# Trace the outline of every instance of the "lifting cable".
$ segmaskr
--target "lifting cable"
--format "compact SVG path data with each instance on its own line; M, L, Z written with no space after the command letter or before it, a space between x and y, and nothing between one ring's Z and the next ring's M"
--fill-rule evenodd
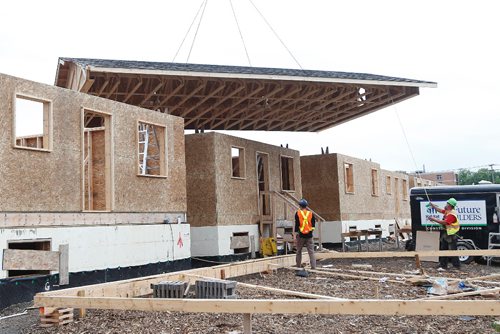
M249 66L252 67L252 66L247 48L244 40L242 32L240 28L238 20L233 6L232 0L229 0L233 14L235 20L240 36L243 46L245 51Z
M286 49L289 54L302 71L303 69L301 65L283 41L264 16L256 6L252 0L249 0L249 1L262 18L267 25L274 34L279 41L281 42L282 46Z
M394 108L394 112L396 116L401 129L408 149L412 160L415 167L415 171L417 175L417 177L423 185L423 180L417 166L413 152L409 143L407 135L404 127L399 115L396 104L395 104L390 91L389 89L389 95L391 99L391 104ZM426 188L424 184L423 189L426 197L429 203L431 202L431 201ZM429 226L426 225L426 230L428 231L430 230Z
M206 1L207 0L203 0L200 5L200 6L189 27L186 33L175 54L172 60L172 62L175 62L175 60L181 49L194 23L199 14L201 9Z
M209 0L205 0L204 3L204 5L196 31L190 48L186 62L187 64L189 61L189 59L193 48L195 43L196 39L203 17L208 1Z

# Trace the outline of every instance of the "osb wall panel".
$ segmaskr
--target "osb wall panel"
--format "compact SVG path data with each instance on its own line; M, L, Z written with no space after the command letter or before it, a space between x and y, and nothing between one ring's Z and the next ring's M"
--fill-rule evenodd
M217 202L217 224L222 225L241 225L257 223L260 219L258 204L257 160L257 152L268 154L269 176L269 190L282 191L280 159L281 155L293 157L294 179L295 190L289 193L297 198L301 198L302 194L300 159L298 151L227 135L218 133L209 134L214 137L215 147L216 184ZM231 146L244 148L245 164L245 178L232 178L231 159ZM277 218L286 218L284 213L283 202L277 200L275 207Z
M334 154L323 154L321 155L303 156L300 158L303 196L308 200L310 207L327 221L340 221L339 184L337 162L337 156Z
M105 165L106 156L105 151L105 135L104 131L93 131L91 134L91 149L92 153L91 160L91 170L92 210L99 210L101 211L106 210L106 188Z
M118 109L113 120L114 151L115 211L128 211L133 210L143 212L186 212L187 208L185 154L183 120L180 118L115 102L109 101ZM167 134L166 149L166 177L138 176L138 169L137 134L138 120L164 126Z
M339 190L341 220L364 220L379 219L410 218L410 210L408 196L403 199L403 184L402 179L406 180L408 187L408 175L403 173L393 172L381 169L379 164L372 162L343 155L337 154L338 160ZM345 180L344 163L349 163L353 165L354 181L354 194L346 193L345 188ZM378 172L378 196L372 195L372 189L371 172L375 168ZM391 176L391 194L386 194L385 179L387 175ZM395 178L398 179L397 189L395 189Z
M213 226L217 224L216 203L216 176L214 145L214 136L206 132L206 134L194 134L185 136L186 165L187 185L187 215L189 224L196 227L205 226Z
M113 160L114 164L112 170L114 190L113 210L120 212L186 212L186 200L183 119L60 88L0 74L0 165L0 211L27 212L37 211L48 212L77 212L82 210L81 107L112 114ZM53 101L53 152L44 152L12 148L12 107L15 92ZM168 178L150 178L137 176L137 119L166 125L167 134Z

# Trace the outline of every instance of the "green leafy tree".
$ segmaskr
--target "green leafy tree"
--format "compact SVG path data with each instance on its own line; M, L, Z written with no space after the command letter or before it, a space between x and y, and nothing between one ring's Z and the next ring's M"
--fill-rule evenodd
M478 184L481 180L489 181L496 184L500 184L500 171L488 169L489 168L482 168L476 171L472 171L467 169L460 169L458 175L459 185L467 185Z

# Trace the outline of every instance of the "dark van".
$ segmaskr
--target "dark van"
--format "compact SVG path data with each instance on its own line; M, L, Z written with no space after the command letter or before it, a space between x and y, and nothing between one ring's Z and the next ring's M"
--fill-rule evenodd
M442 186L425 188L419 187L410 189L410 202L412 222L412 234L414 238L411 243L409 248L414 249L416 242L416 231L440 230L440 225L427 219L430 215L441 218L442 215L437 212L432 208L427 206L430 201L442 208L444 208L446 201L453 196L458 202L456 209L460 223L458 249L488 249L490 233L500 233L500 225L499 221L500 213L500 185L492 184L484 184L484 185L450 186ZM462 262L468 263L473 260L470 256L459 257ZM497 236L491 239L496 243L500 243Z

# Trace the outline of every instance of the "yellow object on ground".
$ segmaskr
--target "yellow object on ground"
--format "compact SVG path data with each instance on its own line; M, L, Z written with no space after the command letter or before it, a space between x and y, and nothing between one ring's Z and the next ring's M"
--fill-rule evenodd
M261 252L262 256L270 256L277 255L277 248L276 239L272 237L268 237L270 238L263 238L261 242Z

